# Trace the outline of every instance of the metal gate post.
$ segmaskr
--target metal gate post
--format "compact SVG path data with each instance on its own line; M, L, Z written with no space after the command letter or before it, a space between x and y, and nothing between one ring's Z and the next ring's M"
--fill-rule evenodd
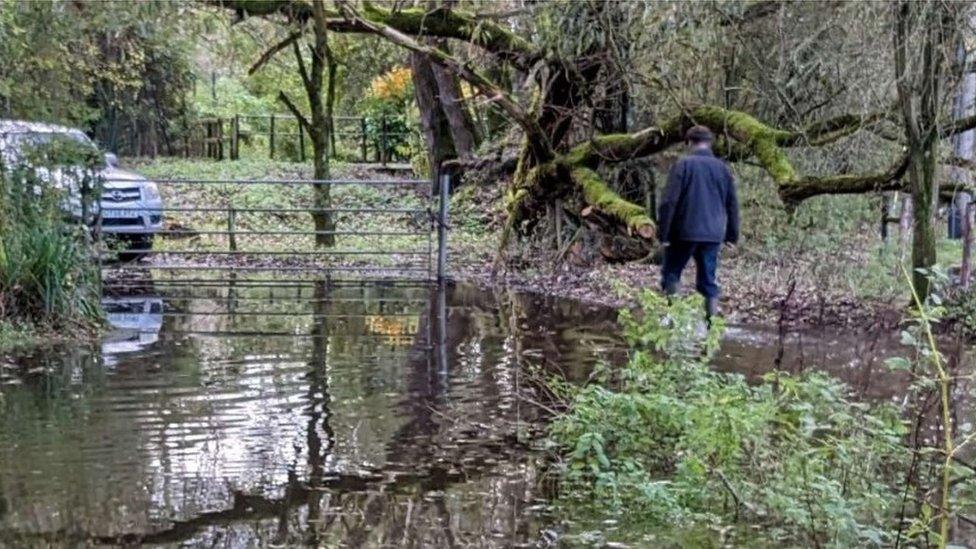
M437 278L438 282L444 282L446 275L447 249L448 206L450 183L450 175L447 173L442 173L439 178L439 198L438 233L438 265Z
M217 139L218 137L217 146L217 159L221 161L224 160L225 155L224 150L224 118L217 118Z
M228 210L227 226L228 236L228 245L230 251L237 251L236 233L236 210L232 205Z

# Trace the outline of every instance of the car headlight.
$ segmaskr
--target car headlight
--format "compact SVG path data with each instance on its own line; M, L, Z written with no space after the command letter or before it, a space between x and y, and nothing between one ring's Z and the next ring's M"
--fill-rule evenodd
M152 182L148 182L143 185L143 196L144 200L160 200L160 195L159 190L157 184Z

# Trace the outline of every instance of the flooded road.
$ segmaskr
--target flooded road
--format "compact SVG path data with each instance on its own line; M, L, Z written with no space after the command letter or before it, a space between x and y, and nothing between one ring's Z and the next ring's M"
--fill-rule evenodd
M544 427L537 381L558 372L581 380L597 360L624 360L612 310L530 295L487 292L467 287L434 288L392 284L333 284L322 282L241 281L232 287L151 283L111 290L104 304L116 329L97 348L42 354L0 368L0 544L15 546L50 543L200 545L223 547L278 545L377 546L530 546L549 544L560 530L546 514L545 462L536 442ZM900 381L882 366L883 358L899 351L895 340L879 338L871 345L849 334L794 334L777 344L777 333L747 328L731 328L716 367L756 376L778 365L790 371L824 366L870 397L895 398Z

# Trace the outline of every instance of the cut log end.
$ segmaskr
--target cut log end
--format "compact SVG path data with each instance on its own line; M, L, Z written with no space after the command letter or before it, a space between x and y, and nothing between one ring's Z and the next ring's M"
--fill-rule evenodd
M653 241L656 237L656 228L650 224L647 224L636 227L635 231L637 235L646 240Z

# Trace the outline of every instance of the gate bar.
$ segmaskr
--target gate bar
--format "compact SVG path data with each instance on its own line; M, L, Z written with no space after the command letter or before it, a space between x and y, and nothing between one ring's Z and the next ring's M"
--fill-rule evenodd
M160 184L218 184L223 185L228 184L251 185L343 185L376 186L393 185L414 186L429 183L429 181L406 179L373 180L329 179L325 180L305 179L244 180L222 179L148 179L149 182ZM103 182L116 183L139 183L130 179L120 179L106 178Z
M192 265L146 265L137 269L146 271L155 270L167 271L178 270L219 271L250 271L273 272L301 272L318 273L341 272L369 272L373 271L382 272L415 271L425 272L427 267L407 266L373 267L359 267L316 265L312 265L296 267L286 267L282 266L272 267L226 265L217 266ZM105 265L102 270L116 270L133 271L134 267L127 267L123 266L118 269Z
M259 207L255 208L205 207L164 207L155 208L132 208L141 211L150 210L156 212L227 212L233 209L238 212L273 213L387 213L412 214L427 214L430 210L415 208L269 208ZM128 208L113 208L105 207L104 210L112 211L123 210Z
M427 236L428 232L390 231L274 231L265 231L248 230L244 231L233 231L236 236L247 235L294 235L298 236L311 235L353 235L376 236ZM159 235L185 235L189 236L198 235L221 235L232 234L232 231L227 230L198 230L187 229L185 230L161 230L153 233Z
M219 278L196 278L172 277L157 279L111 279L105 282L110 287L117 285L123 280L130 284L142 286L161 284L173 287L194 286L200 284L210 284L224 288L232 285L262 287L280 286L291 287L312 287L316 284L325 283L328 287L339 288L367 288L386 287L427 288L426 284L411 280L382 279L357 281L353 280L321 278L237 278L231 279L223 277ZM153 267L141 267L140 270L145 271Z
M426 255L426 251L416 250L348 250L326 251L302 251L238 250L139 250L139 254L152 255L257 255L304 256L327 256L334 255L338 256L355 255Z

